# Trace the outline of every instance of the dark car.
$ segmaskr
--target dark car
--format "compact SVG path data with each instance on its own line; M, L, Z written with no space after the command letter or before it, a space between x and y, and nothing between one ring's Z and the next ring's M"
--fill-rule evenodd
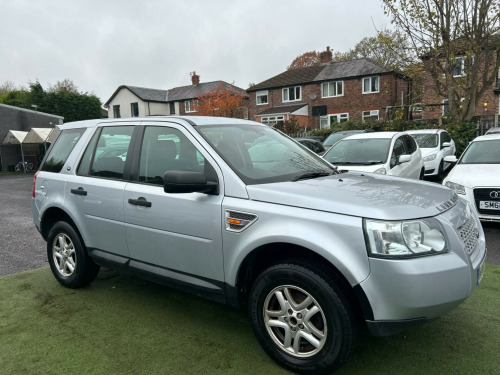
M323 145L319 140L308 138L294 138L294 140L298 142L312 151L319 155L323 155L326 151Z
M369 132L373 132L375 130L368 129L364 129L362 130L344 130L331 133L325 140L323 143L323 146L326 152L329 148L330 148L336 143L340 140L348 136L356 134Z

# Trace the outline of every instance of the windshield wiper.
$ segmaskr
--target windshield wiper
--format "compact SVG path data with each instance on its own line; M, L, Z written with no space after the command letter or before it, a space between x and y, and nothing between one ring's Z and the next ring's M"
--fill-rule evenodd
M313 178L329 176L337 173L337 169L330 171L314 172L310 172L302 174L296 177L291 180L293 182L300 180L307 179L313 179Z

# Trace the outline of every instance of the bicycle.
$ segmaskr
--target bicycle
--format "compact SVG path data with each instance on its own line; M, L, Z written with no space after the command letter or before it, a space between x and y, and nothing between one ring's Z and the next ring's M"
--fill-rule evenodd
M15 171L17 172L25 170L27 172L31 171L33 168L33 164L29 162L24 161L20 161L15 167Z

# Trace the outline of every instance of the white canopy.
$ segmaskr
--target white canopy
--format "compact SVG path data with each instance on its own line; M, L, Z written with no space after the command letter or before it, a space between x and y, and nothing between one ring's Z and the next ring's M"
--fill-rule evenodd
M28 133L29 132L22 131L18 131L10 130L5 137L1 143L5 145L10 144L21 144L24 140Z
M22 143L24 144L33 143L42 143L47 142L47 140L52 130L52 128L32 128L28 133L24 139Z

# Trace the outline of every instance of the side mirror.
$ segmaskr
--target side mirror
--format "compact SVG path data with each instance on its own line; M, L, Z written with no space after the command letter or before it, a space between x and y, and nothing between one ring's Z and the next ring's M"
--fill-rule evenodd
M451 143L449 142L444 142L442 145L441 149L451 147Z
M164 175L164 191L167 193L187 193L198 192L207 194L216 195L219 193L218 183L216 182L207 181L207 178L205 174L201 172L173 170L169 170Z
M456 156L452 155L444 157L444 162L456 164L458 160Z
M400 155L398 159L398 164L400 164L408 162L412 160L412 156L410 155Z

